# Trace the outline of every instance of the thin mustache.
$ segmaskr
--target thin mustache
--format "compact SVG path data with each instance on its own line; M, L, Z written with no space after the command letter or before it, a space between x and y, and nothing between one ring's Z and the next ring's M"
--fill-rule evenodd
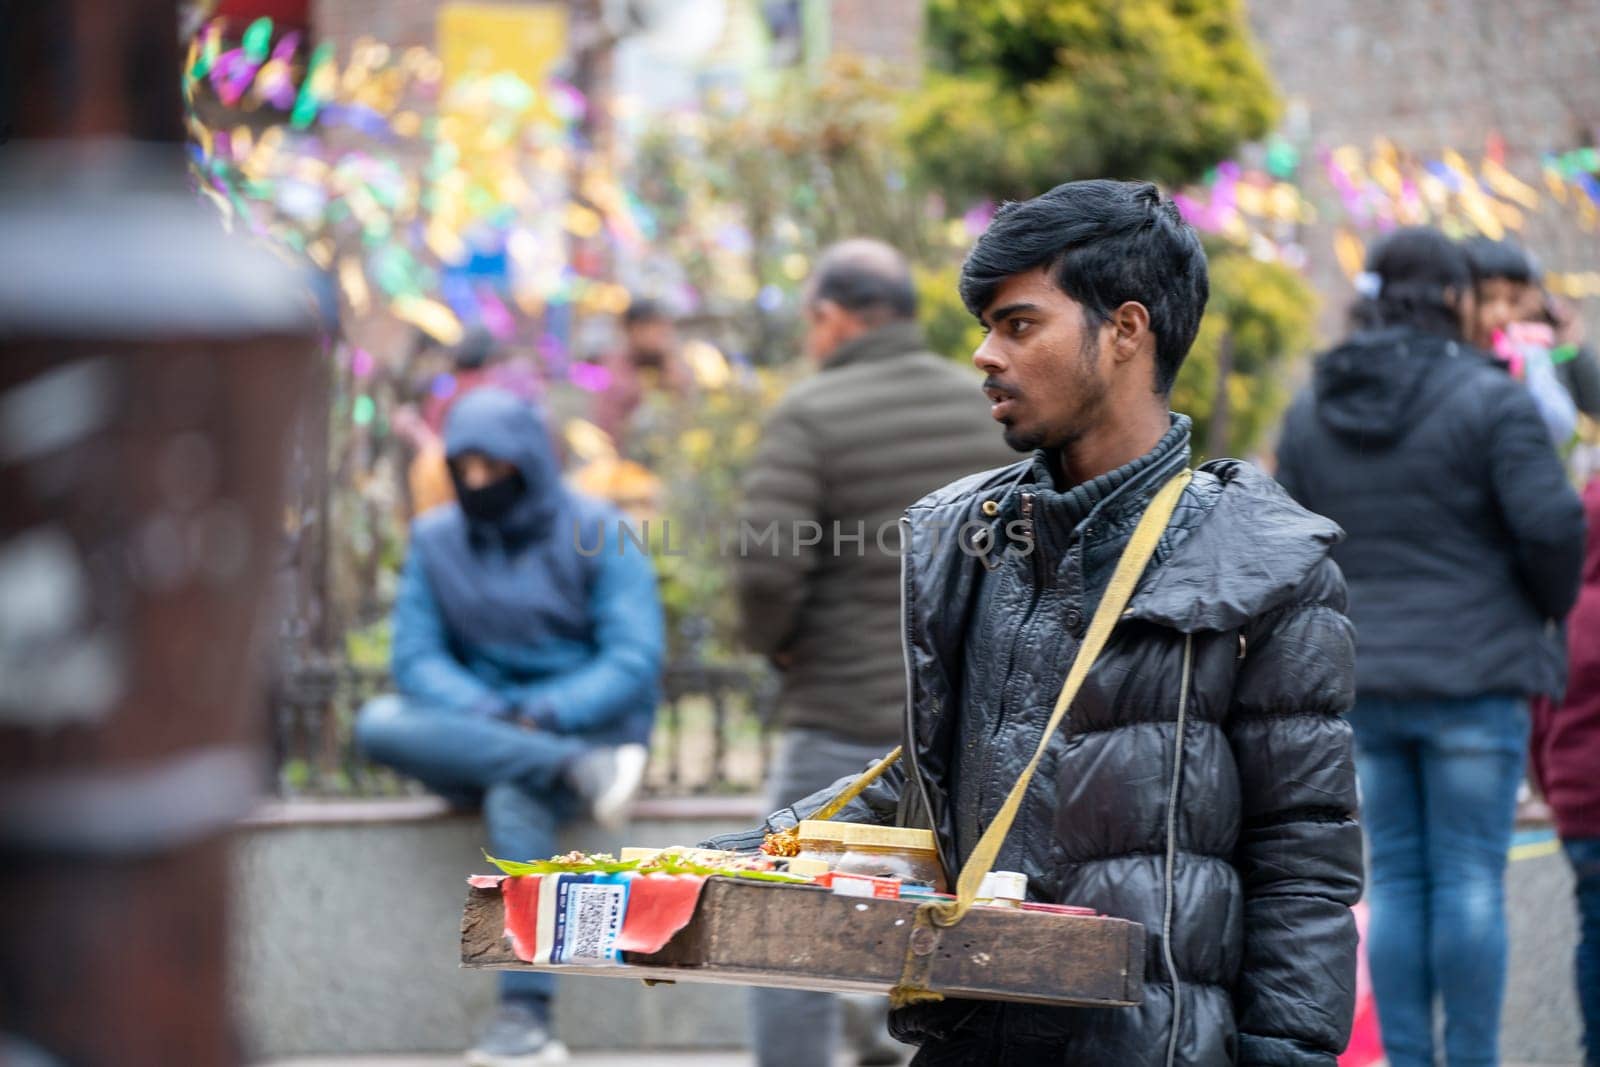
M1020 391L1014 387L999 381L991 377L986 377L980 389L986 391L991 390L1004 395L1009 398L1020 398Z

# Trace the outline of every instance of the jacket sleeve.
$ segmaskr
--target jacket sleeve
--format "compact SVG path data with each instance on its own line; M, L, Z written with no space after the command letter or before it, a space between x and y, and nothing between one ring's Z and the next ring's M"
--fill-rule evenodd
M1578 410L1592 418L1600 417L1600 363L1592 349L1587 346L1579 346L1570 359L1557 365L1558 371Z
M1354 1013L1357 937L1351 907L1361 896L1363 864L1350 725L1340 716L1353 704L1355 635L1344 613L1345 590L1342 576L1332 560L1323 560L1302 585L1292 601L1248 626L1227 731L1241 781L1242 823L1234 861L1243 886L1245 943L1241 972L1235 992L1240 1064L1277 1067L1333 1067L1349 1036Z
M391 672L402 697L442 710L464 710L487 715L499 714L509 707L504 697L462 664L451 649L445 626L416 551L409 554L402 572L392 616Z
M700 847L740 851L749 851L760 847L767 834L789 828L811 817L859 776L850 775L836 781L827 787L769 815L761 825L752 829L720 835L702 842ZM887 826L894 824L898 813L900 796L906 782L904 761L897 761L832 818L836 821ZM863 772L873 765L868 763Z
M1584 551L1585 519L1580 501L1568 483L1559 455L1552 447L1543 421L1528 390L1509 382L1492 394L1488 450L1491 480L1501 515L1512 537L1519 573L1533 602L1547 619L1562 619L1574 605L1579 589Z
M769 656L782 651L791 639L808 591L808 579L819 563L824 484L815 436L793 403L779 403L764 428L761 442L746 479L740 515L740 544L736 559L735 575L743 628L743 640L751 649Z
M575 669L529 686L523 693L523 712L539 726L557 733L583 732L605 727L642 704L654 704L664 653L664 628L654 569L647 555L635 545L622 543L616 522L605 523L606 538L596 559L598 567L588 594L593 636L591 657Z

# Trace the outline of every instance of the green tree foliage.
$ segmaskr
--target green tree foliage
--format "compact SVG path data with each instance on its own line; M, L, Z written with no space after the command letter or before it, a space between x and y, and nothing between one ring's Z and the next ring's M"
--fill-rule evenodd
M658 227L660 244L682 265L689 279L706 297L709 310L735 319L747 312L751 336L747 351L763 364L787 358L797 349L796 322L754 313L756 291L770 285L784 292L791 308L816 254L838 239L864 236L885 239L916 260L935 254L945 219L917 186L904 143L898 135L904 95L876 61L846 55L834 58L817 71L794 71L747 97L715 100L705 115L657 129L643 139L630 171L631 183ZM722 244L730 230L738 230L735 253Z
M894 136L902 94L886 81L887 73L879 62L846 54L829 60L814 77L798 74L783 82L776 93L713 122L705 159L716 169L724 196L752 206L753 229L760 235L762 225L788 216L818 248L847 237L869 236L898 242L913 256L920 250L926 224L919 196L908 187L905 148Z
M1147 178L1173 184L1191 181L1243 143L1266 135L1276 120L1279 105L1248 29L1240 0L929 0L929 41L934 72L906 117L906 138L924 178L951 199L1023 199L1067 180L1095 177Z
M1171 406L1195 418L1194 439L1197 458L1247 457L1261 447L1283 411L1292 365L1313 343L1317 303L1314 292L1301 275L1279 264L1263 262L1234 247L1210 248L1211 297L1195 343L1175 385Z
M952 260L940 268L914 267L920 319L931 351L961 363L969 362L983 338L981 326L961 301L957 287L960 273L959 260Z
M743 476L759 438L760 419L792 381L792 374L765 371L719 390L702 390L688 407L661 396L650 397L635 418L638 450L661 481L661 511L649 530L672 658L725 661L739 657L741 626L734 589L733 561L720 538L736 530Z

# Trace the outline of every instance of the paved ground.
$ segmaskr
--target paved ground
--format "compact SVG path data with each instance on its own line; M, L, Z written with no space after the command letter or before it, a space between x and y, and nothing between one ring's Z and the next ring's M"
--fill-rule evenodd
M1519 832L1508 871L1507 888L1511 954L1506 1003L1502 1018L1502 1054L1519 1062L1574 1067L1581 1062L1579 1023L1572 971L1572 955L1577 931L1570 870L1550 830Z
M570 1061L574 1067L692 1067L749 1067L753 1062L747 1053L735 1052L696 1051L692 1052L666 1053L624 1052L575 1054ZM463 1061L457 1056L394 1057L359 1057L299 1059L277 1061L264 1067L456 1067Z
M609 1054L591 1053L574 1056L570 1062L575 1067L703 1067L748 1067L752 1062L747 1054L719 1052L667 1053L621 1053ZM435 1056L431 1057L362 1057L299 1059L279 1061L265 1067L455 1067L461 1063L460 1057ZM1548 1065L1507 1064L1501 1067L1548 1067Z

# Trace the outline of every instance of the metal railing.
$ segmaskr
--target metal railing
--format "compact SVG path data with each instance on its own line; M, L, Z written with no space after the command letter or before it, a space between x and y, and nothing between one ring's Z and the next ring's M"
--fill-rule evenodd
M761 791L771 756L771 717L778 680L762 663L752 661L732 663L673 662L663 671L663 700L657 715L644 791L653 796L689 796L750 793ZM422 791L419 785L363 759L351 740L355 715L365 702L392 689L387 672L355 668L338 660L300 662L281 673L272 689L271 748L274 787L284 797L364 797L406 795Z

